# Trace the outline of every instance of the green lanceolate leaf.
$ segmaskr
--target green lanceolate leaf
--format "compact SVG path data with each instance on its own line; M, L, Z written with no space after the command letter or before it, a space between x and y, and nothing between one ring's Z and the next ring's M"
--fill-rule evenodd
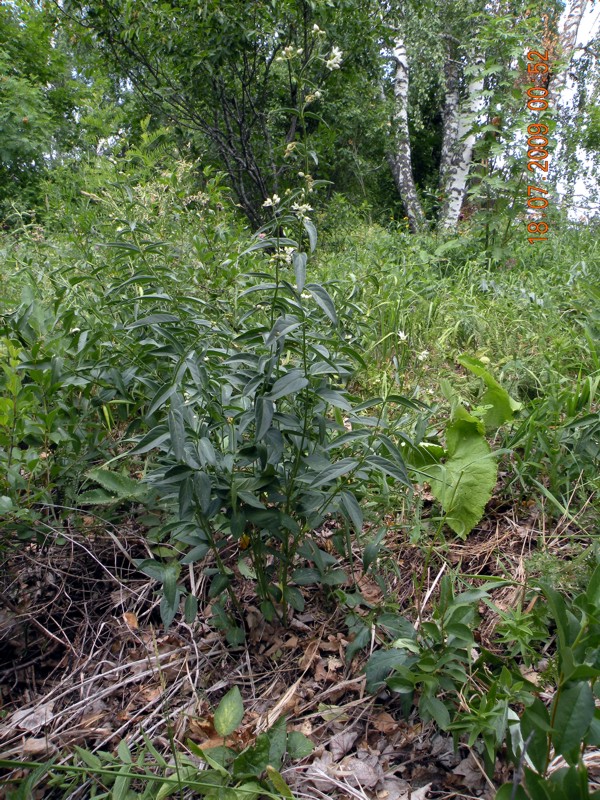
M273 419L274 411L274 405L273 400L262 396L256 398L255 408L256 442L260 441L270 428Z
M198 610L198 600L193 594L189 594L186 598L184 609L184 615L186 623L190 624L193 623L196 618Z
M106 490L113 493L119 499L135 499L143 497L147 491L146 486L124 474L112 472L105 469L97 468L89 471L87 475Z
M306 274L307 254L302 252L294 251L292 258L296 280L297 291L302 292L306 279Z
M309 239L309 243L311 252L315 250L317 243L317 232L316 228L314 224L311 220L305 218L303 221L303 225L308 235Z
M294 369L277 379L273 386L267 398L273 401L300 391L308 385L308 380L299 369Z
M359 533L362 531L363 523L363 516L362 511L354 495L348 491L342 491L340 497L344 514L348 516L356 532Z
M289 798L293 800L294 796L279 772L269 765L266 768L267 775L276 791L279 792L282 798Z
M238 727L242 720L244 714L243 701L238 687L234 686L222 699L214 714L214 725L215 729L219 735L224 737L228 736Z
M332 298L323 286L311 283L306 285L306 290L310 293L317 304L335 326L337 324L337 317L334 304Z

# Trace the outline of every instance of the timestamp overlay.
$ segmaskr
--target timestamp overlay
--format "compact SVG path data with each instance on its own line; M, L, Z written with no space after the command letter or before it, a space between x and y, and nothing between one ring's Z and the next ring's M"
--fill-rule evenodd
M527 54L527 75L533 85L526 90L527 102L527 109L536 116L527 129L527 168L529 175L527 190L527 209L535 213L537 218L527 222L528 242L533 245L547 241L550 227L546 220L548 204L548 189L543 185L547 181L549 161L548 156L549 134L549 126L537 120L537 114L548 109L548 89L545 85L549 71L548 50L542 51L530 49Z

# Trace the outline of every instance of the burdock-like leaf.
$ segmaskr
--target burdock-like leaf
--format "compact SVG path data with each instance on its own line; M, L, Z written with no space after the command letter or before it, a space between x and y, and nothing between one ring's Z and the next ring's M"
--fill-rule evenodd
M445 521L461 538L465 538L482 517L486 504L489 500L497 478L497 467L484 434L484 427L481 421L470 414L461 405L455 411L453 420L446 430L446 463L432 465L420 470L429 478L432 493L441 504L446 514Z
M487 388L481 399L481 404L489 407L484 417L484 421L487 429L494 430L513 419L514 413L521 408L522 404L514 400L489 372L481 361L467 355L462 355L458 358L458 362L482 380Z

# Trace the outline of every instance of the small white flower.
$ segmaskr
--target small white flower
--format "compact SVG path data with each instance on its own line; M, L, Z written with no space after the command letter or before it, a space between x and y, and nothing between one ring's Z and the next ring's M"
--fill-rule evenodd
M268 198L264 201L263 206L265 208L277 206L281 202L281 198L276 194L275 194L270 198Z
M326 62L326 67L330 70L340 69L342 58L342 53L341 49L334 45L330 54L329 58Z
M400 330L397 333L399 341L403 342L407 341L408 337L408 336L404 331Z
M300 219L305 219L308 212L314 211L313 209L309 204L305 204L293 203L291 209L296 215Z
M417 355L417 359L422 362L426 361L429 355L429 351L428 350L424 350Z
M322 97L322 93L320 90L316 90L314 93L314 95L315 99L319 99Z
M312 29L314 33L319 33L321 29L320 28L318 25L318 24L315 23Z

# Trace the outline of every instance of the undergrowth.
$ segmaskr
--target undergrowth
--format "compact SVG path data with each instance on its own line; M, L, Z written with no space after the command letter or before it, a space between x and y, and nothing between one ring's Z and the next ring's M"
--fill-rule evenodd
M121 517L134 516L144 533L147 557L135 560L138 572L150 578L166 630L177 617L192 625L204 600L209 601L212 624L234 648L246 638L237 587L250 581L264 620L284 625L304 610L310 587L345 610L350 640L348 664L376 639L380 646L367 665L368 686L377 693L384 682L398 697L398 712L428 720L480 751L492 776L498 752L513 764L515 781L499 790L498 798L582 797L585 747L600 745L598 712L594 710L600 646L593 529L598 523L600 344L596 240L593 225L556 234L542 254L521 244L498 264L480 257L475 233L466 229L460 238L415 237L365 220L336 200L313 222L308 204L310 185L273 204L273 221L255 234L241 224L220 175L196 167L181 161L167 165L147 138L125 158L129 173L98 160L92 191L61 195L61 215L42 224L25 217L1 238L5 294L0 325L0 444L2 549L6 555L27 547L43 547L49 533L92 514L118 529ZM541 513L547 533L529 558L523 578L493 584L518 586L518 603L509 611L496 606L487 585L467 586L459 573L432 586L419 609L401 609L408 617L368 604L356 584L356 567L386 587L390 578L390 531L424 554L423 577L434 563L445 563L453 541L485 527L487 509L509 508L515 517ZM188 755L168 763L147 746L134 754L122 743L116 755L79 749L68 780L102 776L105 797L166 797L188 786L208 797L291 796L275 765L302 743L281 727L242 751L224 748L220 757L191 750L209 765L202 773ZM483 603L499 615L491 649L479 648L474 636ZM540 698L540 687L519 672L543 659L551 658L543 684L552 686L551 703ZM23 797L51 768L38 765L11 797ZM318 532L333 525L332 546L325 548ZM149 752L164 775L147 776ZM220 787L218 794L200 786L198 775ZM52 786L60 786L64 772L55 767ZM559 755L565 768L549 768ZM377 525L387 515L394 526Z

